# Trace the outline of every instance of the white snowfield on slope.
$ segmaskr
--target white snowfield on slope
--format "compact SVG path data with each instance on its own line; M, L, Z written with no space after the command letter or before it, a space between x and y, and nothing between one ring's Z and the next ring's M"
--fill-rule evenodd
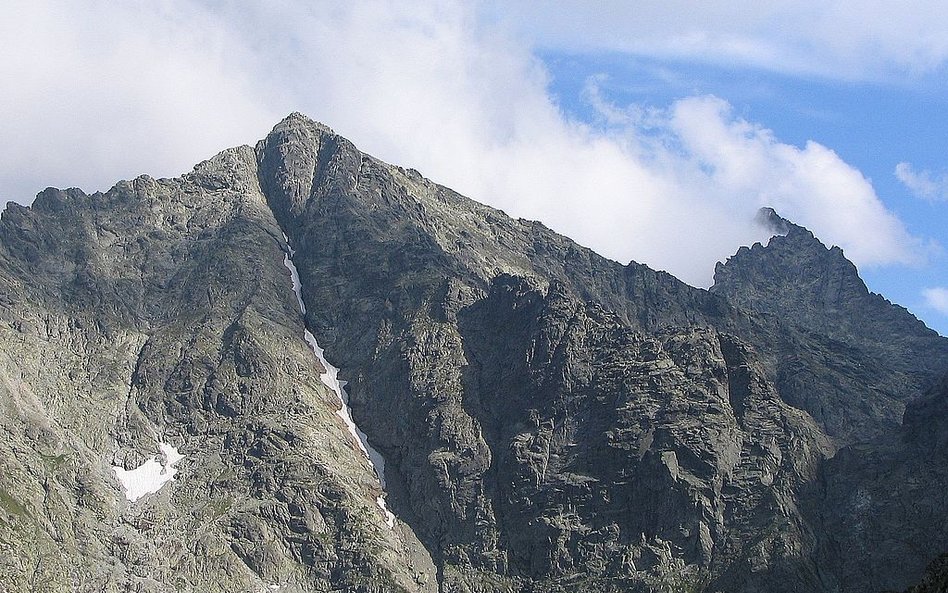
M135 469L127 470L119 466L112 467L125 492L126 497L129 501L134 502L149 494L157 493L164 485L172 480L179 470L173 466L184 458L175 447L166 443L160 443L159 448L164 459L160 462L156 457L152 457Z

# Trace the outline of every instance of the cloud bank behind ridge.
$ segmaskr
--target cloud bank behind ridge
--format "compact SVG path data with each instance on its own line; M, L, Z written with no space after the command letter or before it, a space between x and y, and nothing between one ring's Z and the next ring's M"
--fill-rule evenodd
M6 46L0 62L0 78L18 81L0 96L0 162L0 198L26 202L47 183L103 190L117 179L141 174L177 175L226 146L252 142L289 111L299 110L329 125L364 149L390 162L415 167L434 180L514 215L538 220L622 263L633 259L670 272L695 285L708 286L714 265L744 244L766 239L766 231L753 224L755 209L766 204L844 249L858 265L914 264L925 257L923 246L880 201L868 179L828 148L812 141L801 147L784 144L763 126L736 117L727 102L712 96L687 97L661 110L611 104L597 93L596 79L588 81L586 96L602 120L595 125L568 118L548 92L546 70L512 26L465 4L376 2L338 3L275 2L261 5L183 1L71 5L15 0L0 28Z

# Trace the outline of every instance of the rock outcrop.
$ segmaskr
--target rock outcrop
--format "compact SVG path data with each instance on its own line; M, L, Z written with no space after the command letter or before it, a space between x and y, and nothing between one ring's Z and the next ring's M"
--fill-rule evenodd
M762 213L771 228L781 232L764 245L744 246L732 257L717 266L711 292L725 297L732 304L754 314L759 327L750 329L758 349L773 353L772 364L776 385L787 402L810 413L840 444L863 441L898 429L906 402L921 395L948 366L947 341L914 317L908 311L867 290L856 269L839 247L827 248L806 229L783 219L767 208Z
M823 592L906 587L920 578L926 562L947 548L942 476L932 460L943 450L948 414L935 379L948 368L948 341L866 288L839 249L828 250L806 230L765 212L777 238L742 251L718 268L712 291L696 289L639 264L615 264L532 221L516 220L399 167L369 157L321 124L293 113L256 146L227 150L179 179L123 181L102 195L46 189L28 209L11 203L0 220L0 578L9 590L476 592L632 591ZM385 462L385 491L358 441L338 417L339 399L319 378L324 369L303 337L310 331L346 381L353 420ZM134 502L127 499L112 467L132 470L158 454L162 444L181 452L173 480ZM302 315L285 265L289 240L299 278ZM911 537L933 542L909 562ZM380 496L398 518L391 529Z
M873 442L846 447L823 465L816 495L807 502L812 524L819 526L821 563L834 580L834 590L845 592L900 590L920 577L933 556L948 549L948 530L945 526L944 515L948 504L948 378L946 376L924 397L908 404L902 428ZM905 575L916 575L907 580Z
M924 578L917 584L906 590L905 593L942 593L948 590L948 554L944 554L933 560L928 566Z

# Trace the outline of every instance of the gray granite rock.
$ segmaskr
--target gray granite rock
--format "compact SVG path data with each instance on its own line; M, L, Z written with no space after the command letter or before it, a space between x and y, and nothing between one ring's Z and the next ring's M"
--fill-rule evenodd
M839 247L827 248L806 229L784 220L767 208L761 214L772 228L781 232L764 245L745 247L716 268L712 292L725 297L733 304L755 314L763 331L757 330L756 346L776 353L772 365L777 386L786 401L810 413L840 444L870 439L897 429L907 402L920 396L948 366L948 342L904 309L891 303L880 295L869 292L855 269Z
M644 266L610 261L532 221L514 220L407 170L368 156L325 126L293 113L255 146L227 150L178 179L137 178L99 194L46 189L28 209L11 203L0 219L0 579L8 590L153 591L391 591L487 592L622 591L822 592L908 586L946 543L939 460L948 413L932 386L948 365L948 342L881 297L870 295L841 251L825 249L809 232L765 211L766 223L781 236L741 252L718 269L712 291L698 290ZM323 370L302 335L309 329L347 382L353 420L385 459L386 488L336 412L340 403L319 377ZM159 454L159 444L172 444L184 457L172 482L135 502L127 501L111 467L131 469ZM307 313L301 315L290 284L285 236L293 250ZM910 562L904 541L923 536L933 543ZM376 501L382 494L398 519L392 530ZM894 507L909 497L911 513Z

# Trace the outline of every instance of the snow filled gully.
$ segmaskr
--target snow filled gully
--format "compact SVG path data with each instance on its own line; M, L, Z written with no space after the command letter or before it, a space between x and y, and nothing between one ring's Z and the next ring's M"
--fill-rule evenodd
M394 529L396 517L388 508L385 499L385 461L381 454L369 444L365 433L354 423L349 406L349 396L345 389L346 382L338 378L339 369L328 362L324 356L324 350L318 345L314 336L305 326L305 317L306 309L302 296L302 289L298 271L291 258L295 253L284 234L283 238L286 244L287 250L284 255L284 264L290 272L293 290L296 296L300 311L304 318L304 339L311 347L318 360L326 370L320 376L321 381L335 393L339 399L340 407L336 412L373 468L383 491L376 499L377 504L384 514L386 522L390 529Z

